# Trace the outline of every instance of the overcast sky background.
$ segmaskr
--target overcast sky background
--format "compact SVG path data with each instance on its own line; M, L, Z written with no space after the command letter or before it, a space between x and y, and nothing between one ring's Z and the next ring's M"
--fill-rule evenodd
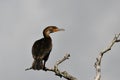
M27 68L31 66L33 60L32 57L31 52L31 48L35 40L42 38L42 31L46 26L50 25L54 25L60 27L58 28L63 28L67 31L63 32L60 32L52 34L51 35L51 36L53 40L53 49L50 56L48 61L47 62L46 66L51 68L57 60L62 58L65 54L66 53L70 53L71 55L70 59L64 62L59 66L61 70L65 70L76 77L80 80L93 80L95 75L95 70L94 66L93 66L100 51L104 49L110 42L113 39L114 35L120 32L120 1L118 0L0 0L0 56L0 80L65 80L64 78L60 79L59 77L55 76L53 72L36 71L30 70L32 71L25 71L25 68ZM102 63L102 80L119 80L120 78L120 62L119 64L120 58L120 45L118 42L112 49L109 53L104 55Z

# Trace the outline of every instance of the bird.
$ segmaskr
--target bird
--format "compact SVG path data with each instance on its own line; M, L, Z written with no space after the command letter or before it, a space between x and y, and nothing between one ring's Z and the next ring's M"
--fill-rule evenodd
M32 47L32 56L34 60L32 65L32 69L37 70L42 70L40 69L45 70L46 70L45 64L46 66L46 61L48 60L50 53L52 49L52 40L50 36L50 33L52 33L60 31L64 31L64 29L59 29L58 27L54 26L50 26L46 27L43 31L43 38L39 39L40 40L35 41Z

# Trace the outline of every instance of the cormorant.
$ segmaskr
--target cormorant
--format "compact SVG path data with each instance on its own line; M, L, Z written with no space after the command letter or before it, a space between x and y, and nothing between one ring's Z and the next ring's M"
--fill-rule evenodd
M65 29L59 29L58 27L54 26L50 26L46 27L43 31L43 35L44 37L43 38L36 41L35 42L32 47L32 55L34 60L32 65L32 69L36 70L40 70L41 69L46 70L46 69L45 65L47 60L48 60L50 53L52 49L52 40L50 36L48 35L51 33L59 31L63 31Z

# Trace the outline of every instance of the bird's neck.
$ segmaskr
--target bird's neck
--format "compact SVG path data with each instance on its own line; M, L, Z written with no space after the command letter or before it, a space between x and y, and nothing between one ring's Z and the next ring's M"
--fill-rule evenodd
M49 30L44 30L43 32L43 36L46 38L50 38L50 34L49 36L50 32Z
M52 40L50 36L44 36L44 39L47 44L51 44L52 42Z

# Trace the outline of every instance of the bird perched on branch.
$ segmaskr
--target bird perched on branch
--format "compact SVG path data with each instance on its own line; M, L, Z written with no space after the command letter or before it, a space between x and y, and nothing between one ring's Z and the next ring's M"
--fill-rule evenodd
M60 31L64 31L64 29L59 29L58 27L54 26L50 26L46 27L43 31L43 35L44 37L43 38L36 41L35 42L32 47L32 55L34 60L32 65L32 69L36 70L40 70L41 69L46 70L46 69L45 65L47 60L48 60L50 53L52 49L52 40L50 36L48 35L51 33L57 32Z

